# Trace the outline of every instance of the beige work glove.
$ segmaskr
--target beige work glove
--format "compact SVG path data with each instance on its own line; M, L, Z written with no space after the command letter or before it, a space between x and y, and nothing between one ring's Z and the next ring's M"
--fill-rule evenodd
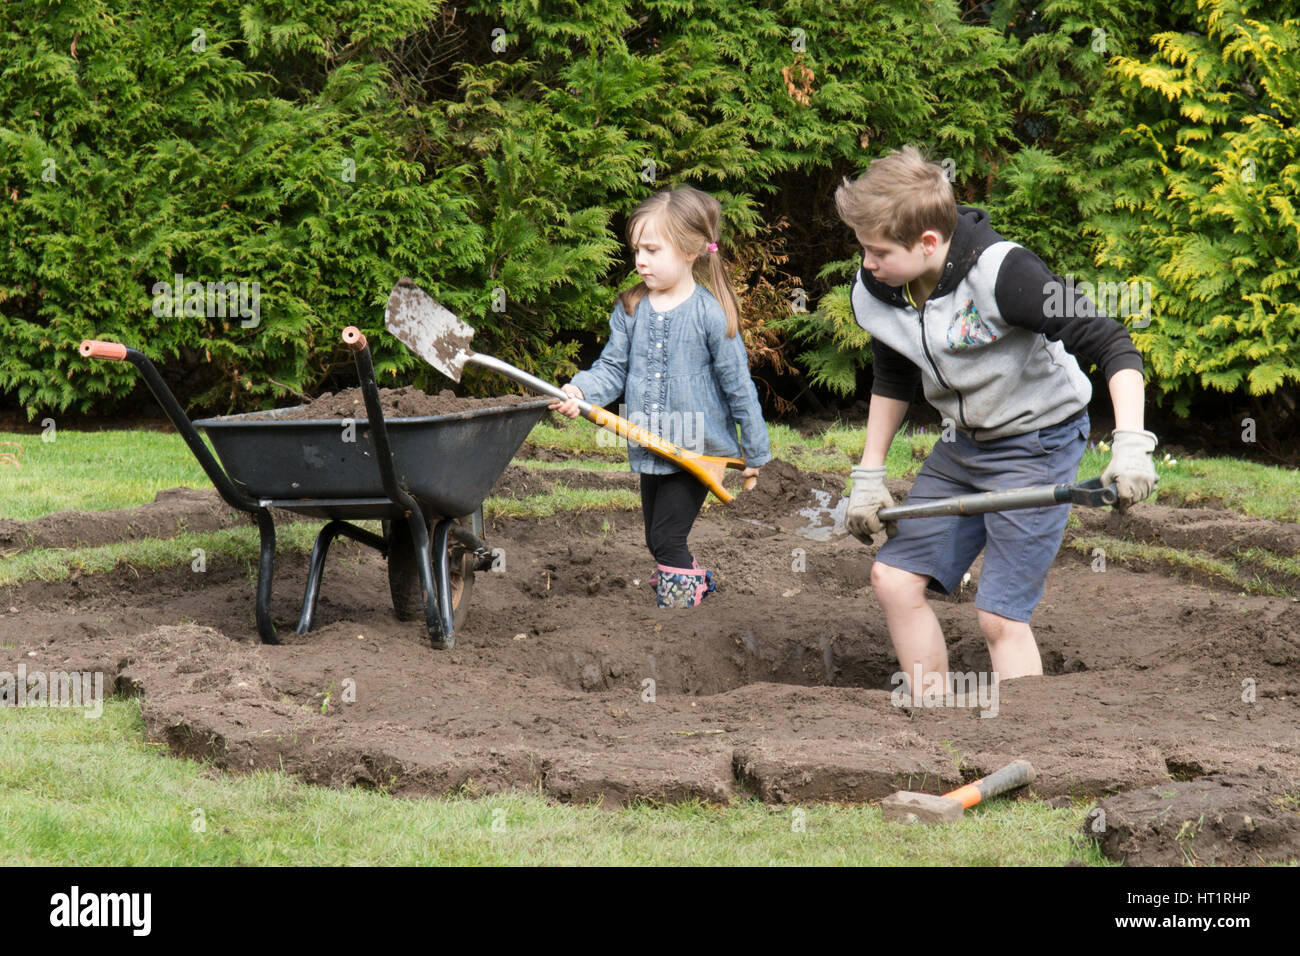
M1117 506L1122 510L1150 496L1159 482L1152 458L1158 439L1153 433L1143 430L1116 430L1113 434L1111 459L1101 477L1102 485L1117 484L1118 498Z
M872 535L887 529L876 515L882 508L894 506L894 502L884 483L886 467L866 467L858 466L851 471L852 485L846 517L846 526L849 532L865 544L872 543ZM897 526L891 522L888 530L893 531Z

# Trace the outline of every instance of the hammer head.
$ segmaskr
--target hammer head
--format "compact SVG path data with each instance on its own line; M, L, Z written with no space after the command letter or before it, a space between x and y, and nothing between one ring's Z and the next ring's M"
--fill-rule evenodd
M880 801L884 820L907 823L952 823L962 818L964 807L960 801L950 798L936 795L906 791L899 791Z

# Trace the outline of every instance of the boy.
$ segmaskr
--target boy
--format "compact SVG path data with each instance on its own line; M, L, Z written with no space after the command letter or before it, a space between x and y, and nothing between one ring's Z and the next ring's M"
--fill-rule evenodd
M851 298L856 321L872 335L874 377L864 451L853 478L846 525L865 544L884 527L876 512L894 503L885 486L885 455L921 381L926 399L944 416L946 441L938 441L907 496L910 503L968 493L1074 481L1088 435L1091 386L1075 357L1101 368L1116 412L1112 457L1101 479L1117 484L1121 509L1149 496L1158 482L1151 458L1157 438L1143 427L1143 363L1124 326L1112 318L1098 317L1086 297L1062 301L1065 285L1037 256L993 231L983 210L957 206L945 172L910 146L873 162L861 179L844 182L835 193L836 207L865 250ZM925 598L927 588L951 594L982 548L986 554L975 603L994 671L1002 680L1043 673L1029 621L1061 541L1070 505L998 513L913 519L892 523L870 574L903 672L925 675L912 694L947 692L947 649L937 618Z

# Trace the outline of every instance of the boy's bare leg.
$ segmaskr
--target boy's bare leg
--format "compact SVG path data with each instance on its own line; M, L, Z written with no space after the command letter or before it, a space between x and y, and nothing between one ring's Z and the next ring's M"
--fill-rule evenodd
M885 612L888 629L902 670L914 695L927 691L932 694L945 695L947 690L948 659L945 642L938 620L926 598L927 576L895 568L877 560L872 567L871 580L876 595ZM913 681L918 665L923 675L921 688L914 686Z
M1027 676L1038 676L1043 674L1041 659L1035 639L1028 623L1009 619L988 611L978 610L979 623L988 645L993 671L1003 680Z

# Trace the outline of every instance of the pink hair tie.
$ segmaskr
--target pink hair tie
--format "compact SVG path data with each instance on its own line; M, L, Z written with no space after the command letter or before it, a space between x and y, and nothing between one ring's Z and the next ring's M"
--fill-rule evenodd
M708 245L708 250L711 254L717 252L718 246L716 242L710 242Z

